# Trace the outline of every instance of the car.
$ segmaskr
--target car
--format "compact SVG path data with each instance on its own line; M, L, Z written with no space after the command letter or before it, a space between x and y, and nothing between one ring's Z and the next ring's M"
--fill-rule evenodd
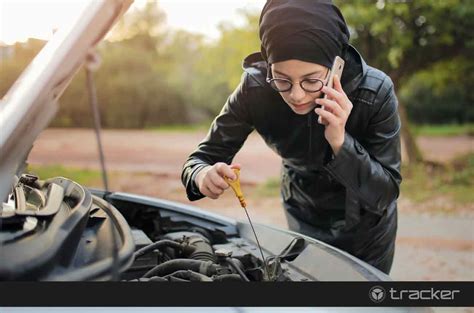
M0 123L2 127L0 138L1 156L0 196L3 204L0 213L0 281L69 281L114 280L144 282L176 282L195 281L210 282L233 281L390 281L390 277L368 264L347 253L313 238L298 233L256 223L255 229L264 254L262 258L249 223L226 218L186 204L132 194L87 188L66 177L38 177L25 171L28 154L35 140L52 119L58 108L58 100L76 72L83 65L93 49L131 4L128 0L94 1L79 15L70 28L59 30L34 59L1 101L0 110Z

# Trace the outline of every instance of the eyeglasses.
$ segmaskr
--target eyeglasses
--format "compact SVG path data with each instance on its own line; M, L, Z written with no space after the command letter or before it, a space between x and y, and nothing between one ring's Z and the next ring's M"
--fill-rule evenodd
M286 92L291 90L293 86L293 82L291 80L283 78L271 78L271 70L269 65L266 79L267 83L269 83L272 88L278 92ZM307 92L314 93L320 91L324 87L326 78L324 80L317 78L308 78L300 81L299 80L299 84L302 89Z

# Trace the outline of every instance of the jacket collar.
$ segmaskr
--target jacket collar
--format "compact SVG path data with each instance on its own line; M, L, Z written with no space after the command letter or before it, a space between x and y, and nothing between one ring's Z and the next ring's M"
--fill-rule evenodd
M346 94L349 95L357 89L367 72L367 65L366 63L358 51L350 44L343 57L346 63L342 77L342 82L343 88Z

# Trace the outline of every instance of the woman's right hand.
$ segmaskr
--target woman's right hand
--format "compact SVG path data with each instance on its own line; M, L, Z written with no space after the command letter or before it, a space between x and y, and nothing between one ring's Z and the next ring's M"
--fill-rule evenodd
M204 195L208 197L213 199L217 199L225 190L229 188L229 184L225 181L224 177L227 177L232 180L237 179L236 175L232 169L236 168L240 169L240 165L238 164L229 165L223 162L219 162L211 166L208 166L203 169L196 175L195 182L198 187L199 191Z

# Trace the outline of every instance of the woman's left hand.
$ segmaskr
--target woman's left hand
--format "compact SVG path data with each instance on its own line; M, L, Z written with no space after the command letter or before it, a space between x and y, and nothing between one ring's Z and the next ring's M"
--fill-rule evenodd
M321 91L327 95L326 99L321 98L315 99L316 103L324 107L324 109L320 107L316 108L315 112L319 115L318 122L325 125L325 137L329 144L330 144L335 155L337 155L344 141L345 131L345 126L352 109L353 105L343 90L338 76L334 76L334 89L325 86Z

